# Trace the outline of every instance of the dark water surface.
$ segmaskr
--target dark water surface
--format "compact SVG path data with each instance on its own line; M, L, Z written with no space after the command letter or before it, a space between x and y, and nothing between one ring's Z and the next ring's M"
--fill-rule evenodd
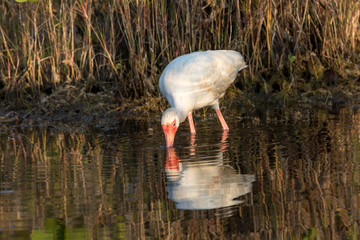
M85 133L65 133L55 128L42 128L34 126L18 126L2 124L0 131L0 239L254 239L360 239L360 113L352 109L342 109L335 116L324 110L309 110L306 114L297 112L290 114L276 110L262 113L259 118L230 116L225 116L231 131L224 134L215 118L202 120L195 118L197 133L195 140L190 137L187 123L182 124L175 140L176 147L166 150L163 136L158 122L132 122L102 131L90 128Z

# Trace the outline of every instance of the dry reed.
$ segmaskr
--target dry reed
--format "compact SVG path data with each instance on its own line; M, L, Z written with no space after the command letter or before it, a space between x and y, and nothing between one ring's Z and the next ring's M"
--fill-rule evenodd
M360 4L357 0L304 1L292 0L285 1L219 0L195 1L191 0L167 1L152 0L148 1L100 1L49 1L41 0L34 2L17 3L9 0L5 0L0 3L0 62L1 98L14 102L39 99L44 92L48 94L60 84L66 83L85 87L87 91L99 91L106 87L114 89L114 95L122 99L132 99L147 96L159 96L157 82L162 70L175 57L193 51L212 49L233 49L242 53L249 65L248 72L249 79L253 79L266 70L281 72L291 71L299 74L303 71L313 72L305 67L317 61L326 68L333 68L341 74L349 61L355 63L360 52L360 26L359 22ZM295 85L286 83L280 85L281 90L291 90ZM289 61L288 56L295 56L296 65ZM292 72L288 80L294 79ZM269 80L265 79L264 87Z

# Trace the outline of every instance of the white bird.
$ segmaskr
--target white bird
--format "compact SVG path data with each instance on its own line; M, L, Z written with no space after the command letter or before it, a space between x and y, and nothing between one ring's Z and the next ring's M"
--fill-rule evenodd
M162 114L161 123L165 136L167 148L173 146L175 135L180 123L184 121L188 116L191 134L195 134L196 132L192 116L192 111L203 107L210 106L215 110L222 126L223 130L230 130L224 119L219 108L219 99L223 96L230 85L235 79L239 71L247 67L242 55L236 51L226 50L218 50L212 51L208 51L191 53L178 57L169 63L163 72L160 78L159 83L160 90L163 96L167 99L171 106Z

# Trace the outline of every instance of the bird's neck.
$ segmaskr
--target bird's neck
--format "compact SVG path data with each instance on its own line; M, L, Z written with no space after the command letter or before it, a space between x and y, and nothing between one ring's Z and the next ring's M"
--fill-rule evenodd
M186 119L188 112L184 111L178 108L173 108L175 109L176 109L176 110L180 123L184 122Z

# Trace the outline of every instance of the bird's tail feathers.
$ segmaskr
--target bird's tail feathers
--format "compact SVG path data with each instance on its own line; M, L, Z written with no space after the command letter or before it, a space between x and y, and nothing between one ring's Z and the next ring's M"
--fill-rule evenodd
M241 65L239 69L240 72L241 70L248 67L248 65L246 65L245 63Z

